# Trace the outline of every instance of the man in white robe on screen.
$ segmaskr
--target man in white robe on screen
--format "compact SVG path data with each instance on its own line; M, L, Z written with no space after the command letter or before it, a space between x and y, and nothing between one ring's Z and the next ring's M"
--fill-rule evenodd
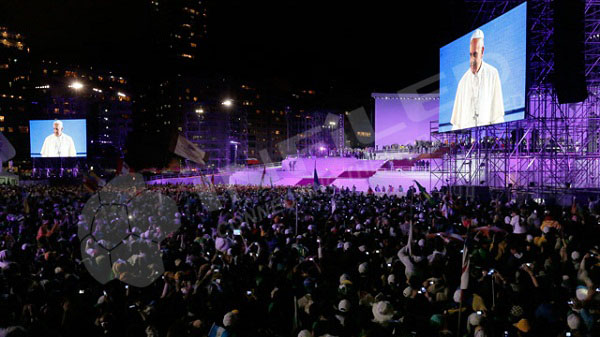
M53 134L46 137L40 152L42 157L76 157L76 152L74 143L71 137L63 133L63 125L62 121L56 120L53 124Z
M451 119L452 130L456 130L499 123L504 122L504 109L501 82L497 69L483 61L484 49L484 36L483 31L477 29L470 38L470 67L459 81Z

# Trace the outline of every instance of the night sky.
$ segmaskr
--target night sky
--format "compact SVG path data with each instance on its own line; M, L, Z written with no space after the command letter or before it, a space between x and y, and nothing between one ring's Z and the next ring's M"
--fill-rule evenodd
M360 2L312 0L286 1L206 0L210 2L207 42L201 66L208 71L257 80L276 79L294 84L319 87L333 85L340 94L355 97L367 97L371 91L396 91L438 72L438 48L466 32L464 8L461 0L441 1L379 1ZM26 34L28 43L37 55L77 64L101 65L134 76L161 62L160 52L154 49L152 37L159 26L150 21L144 5L150 0L29 0L1 0L0 5L0 23Z

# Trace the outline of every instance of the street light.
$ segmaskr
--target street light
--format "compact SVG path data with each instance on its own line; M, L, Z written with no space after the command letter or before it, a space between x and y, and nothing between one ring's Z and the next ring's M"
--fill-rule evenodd
M79 90L83 88L83 84L82 83L78 81L75 81L68 86L71 88L77 90Z
M237 163L237 155L238 145L242 143L235 141L231 140L230 143L234 145L234 167Z

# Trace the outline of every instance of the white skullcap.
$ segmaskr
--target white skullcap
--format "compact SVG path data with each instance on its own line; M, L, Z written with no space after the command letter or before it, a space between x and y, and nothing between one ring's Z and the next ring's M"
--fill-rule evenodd
M461 291L462 290L458 289L454 292L453 296L453 300L457 303L461 302L460 301L461 295Z
M343 246L343 250L346 251L350 249L351 247L351 243L349 242L345 242Z
M311 334L309 330L303 330L299 332L298 337L311 337Z
M368 265L367 262L363 262L365 263L360 264L358 268L358 270L360 274L364 274L366 273L368 269Z
M468 318L468 323L473 326L477 326L480 324L481 320L481 315L480 315L476 313L471 313Z
M224 315L223 322L224 327L229 327L233 325L237 322L237 316L235 311L230 311Z
M347 312L349 311L351 306L350 302L346 299L342 299L339 303L338 306L338 310L341 312Z
M388 274L387 280L388 284L395 284L396 282L395 276L394 274L390 274L389 276Z
M476 39L484 39L484 34L482 30L478 29L476 29L473 33L471 37L471 40Z
M567 319L567 322L570 329L575 330L579 329L581 324L581 320L579 316L575 314L570 314Z
M577 251L573 251L571 254L571 259L577 261L575 260L579 260L580 256L580 253Z

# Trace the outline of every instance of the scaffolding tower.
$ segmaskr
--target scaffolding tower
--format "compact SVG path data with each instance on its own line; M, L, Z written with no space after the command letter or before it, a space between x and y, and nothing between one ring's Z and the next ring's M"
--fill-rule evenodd
M554 30L552 0L529 0L528 5L528 73L530 81L526 96L526 116L524 120L479 127L461 131L439 132L437 122L431 122L431 141L449 149L443 158L432 159L431 166L432 187L461 185L474 186L486 186L499 189L511 189L535 195L562 193L570 189L600 191L600 152L598 147L600 120L600 0L587 0L585 6L585 66L589 97L583 102L575 104L559 104L555 90L550 81L554 65L553 38ZM473 29L517 6L524 1L486 0L482 1L466 0L467 6L474 16Z

